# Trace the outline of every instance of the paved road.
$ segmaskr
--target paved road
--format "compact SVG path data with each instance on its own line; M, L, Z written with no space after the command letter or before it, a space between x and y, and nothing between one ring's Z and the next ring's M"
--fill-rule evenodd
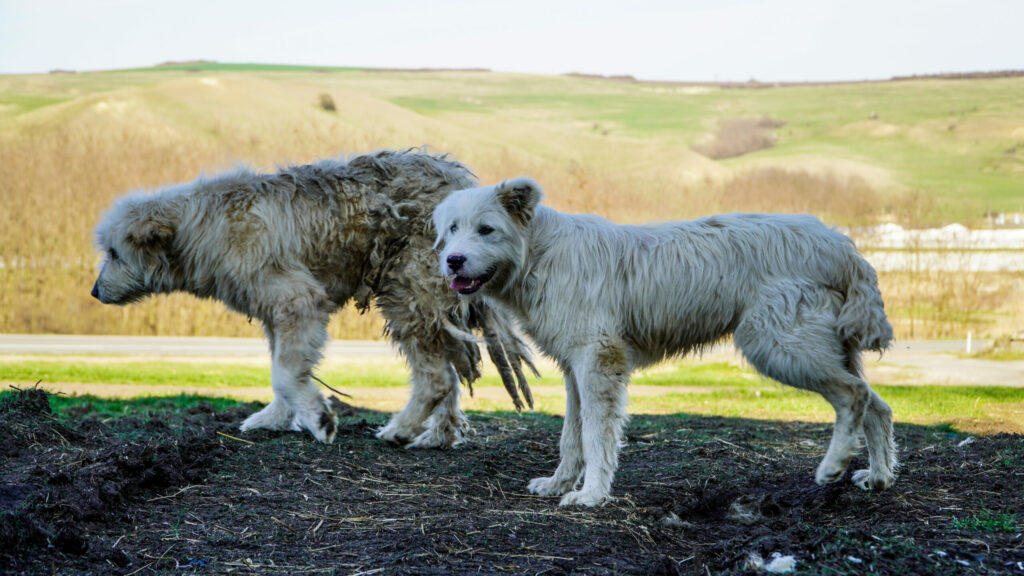
M62 355L85 354L156 355L167 356L269 356L266 340L255 338L175 337L33 335L0 334L0 354L57 354ZM389 343L377 341L335 341L328 344L326 355L332 358L376 357L380 356L393 357L398 356Z
M864 359L870 382L910 384L936 384L1024 386L1024 361L998 362L958 356L965 350L965 341L913 341L896 343L881 359L874 353L865 354ZM0 354L110 354L155 356L267 357L267 344L262 339L234 338L30 335L0 335ZM376 341L335 341L329 343L325 355L328 360L369 359L395 360L398 356L389 343ZM738 361L738 356L730 344L703 355L705 361ZM972 345L975 352L988 346L989 342L975 340Z

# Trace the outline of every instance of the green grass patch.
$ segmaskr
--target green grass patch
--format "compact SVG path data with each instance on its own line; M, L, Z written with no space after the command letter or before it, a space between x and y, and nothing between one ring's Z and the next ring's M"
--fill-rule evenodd
M634 381L635 387L629 396L631 413L670 414L679 413L777 420L831 421L834 416L831 406L818 394L778 384L751 371L724 363L685 364L638 374ZM48 360L0 362L0 380L30 387L34 382L95 384L122 387L139 396L166 393L166 387L179 387L186 390L260 388L269 390L270 367L214 363L144 362L119 360L105 363L96 359L64 361ZM954 429L982 432L1002 431L1021 432L1012 415L1024 413L1024 388L983 386L899 385L876 384L872 387L891 405L898 422L949 426ZM388 365L347 366L327 367L316 374L337 390L354 393L357 399L374 400L372 390L407 386L408 376L405 366L395 363ZM561 378L557 373L533 380L537 412L564 414L565 404ZM503 395L490 395L466 400L469 408L482 411L508 411L510 402ZM474 384L474 388L502 387L499 377L489 375ZM652 392L650 386L663 388L664 392Z
M29 383L38 381L135 386L143 388L151 386L172 386L221 388L268 387L270 383L270 368L263 366L247 366L217 363L190 363L163 361L121 361L106 363L93 360L81 361L40 360L34 361L0 362L0 380ZM401 370L383 368L317 370L316 375L335 387L367 387L374 388L404 386L408 376Z
M983 510L979 513L964 517L955 517L952 519L953 527L957 529L981 532L1014 532L1018 530L1017 519L1016 514L987 510Z
M1005 349L993 350L983 351L975 355L965 354L960 354L961 357L970 358L981 358L986 360L1001 361L1024 361L1024 352L1007 350Z
M13 108L14 114L20 114L30 112L37 109L67 101L72 99L70 97L48 96L42 95L8 92L0 92L0 112L4 111L3 109L9 106Z
M80 395L48 394L50 409L61 418L74 418L79 411L100 417L115 417L150 411L168 411L177 412L186 411L200 404L210 405L214 410L225 410L245 403L228 397L214 397L186 394L163 396L144 396L128 399L116 399L99 397L92 395ZM13 390L2 390L0 394L0 403L15 393Z
M151 411L182 412L201 404L208 404L215 410L225 410L245 403L228 397L214 397L186 394L167 396L146 396L130 399L116 399L104 398L91 395L71 396L57 394L49 396L51 409L61 417L69 417L68 408L79 407L91 415L113 417Z

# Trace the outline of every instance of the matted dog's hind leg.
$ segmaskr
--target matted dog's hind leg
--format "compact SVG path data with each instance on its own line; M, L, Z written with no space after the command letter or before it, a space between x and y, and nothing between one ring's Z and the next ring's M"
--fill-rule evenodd
M532 479L527 486L529 492L542 496L562 495L572 490L579 478L584 466L582 447L579 391L571 370L565 370L564 374L566 389L566 411L560 441L560 462L552 477L541 477Z
M460 406L461 391L458 378L454 368L449 364L447 372L442 374L444 381L443 386L448 387L448 393L433 411L423 424L423 432L414 438L407 448L447 448L455 446L463 442L470 429L469 422Z
M449 447L461 439L468 424L459 407L458 379L448 361L438 353L423 351L416 342L402 342L400 345L410 367L412 392L409 400L403 410L393 415L388 424L376 433L377 438L402 446L423 448L430 447ZM432 434L420 438L427 432L426 423L436 409L445 412L444 416L430 423L436 427ZM456 421L454 428L444 429L453 415ZM448 407L443 406L447 401Z
M322 349L326 341L326 328L329 315L325 303L316 297L308 298L298 297L274 312L273 331L274 332L271 377L275 398L274 402L282 401L294 411L292 430L308 430L317 440L328 444L333 441L337 428L337 419L332 408L311 378L313 367L320 361Z
M573 363L580 399L581 442L584 462L583 483L581 487L564 495L560 502L560 506L575 505L595 506L610 497L612 481L618 466L618 451L621 443L623 428L628 420L627 407L627 386L630 368L626 350L623 344L604 342Z

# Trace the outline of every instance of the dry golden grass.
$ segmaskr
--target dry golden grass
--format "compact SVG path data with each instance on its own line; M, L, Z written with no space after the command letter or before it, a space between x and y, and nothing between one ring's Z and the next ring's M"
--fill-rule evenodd
M725 210L743 207L744 212L812 213L829 223L846 225L865 224L876 220L879 215L880 195L865 179L855 175L842 176L832 172L816 173L778 168L759 168L742 173L724 184L719 197L720 207Z

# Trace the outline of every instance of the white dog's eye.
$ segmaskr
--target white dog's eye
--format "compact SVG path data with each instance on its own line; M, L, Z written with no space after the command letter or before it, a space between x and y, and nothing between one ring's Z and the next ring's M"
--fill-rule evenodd
M457 231L458 227L456 224L452 224L449 230L451 233L455 233Z
M482 225L478 228L478 232L481 236L485 236L488 235L494 231L494 228L491 227L486 225Z
M113 261L115 261L119 259L118 252L114 249L112 248L108 250L108 252L109 258Z

